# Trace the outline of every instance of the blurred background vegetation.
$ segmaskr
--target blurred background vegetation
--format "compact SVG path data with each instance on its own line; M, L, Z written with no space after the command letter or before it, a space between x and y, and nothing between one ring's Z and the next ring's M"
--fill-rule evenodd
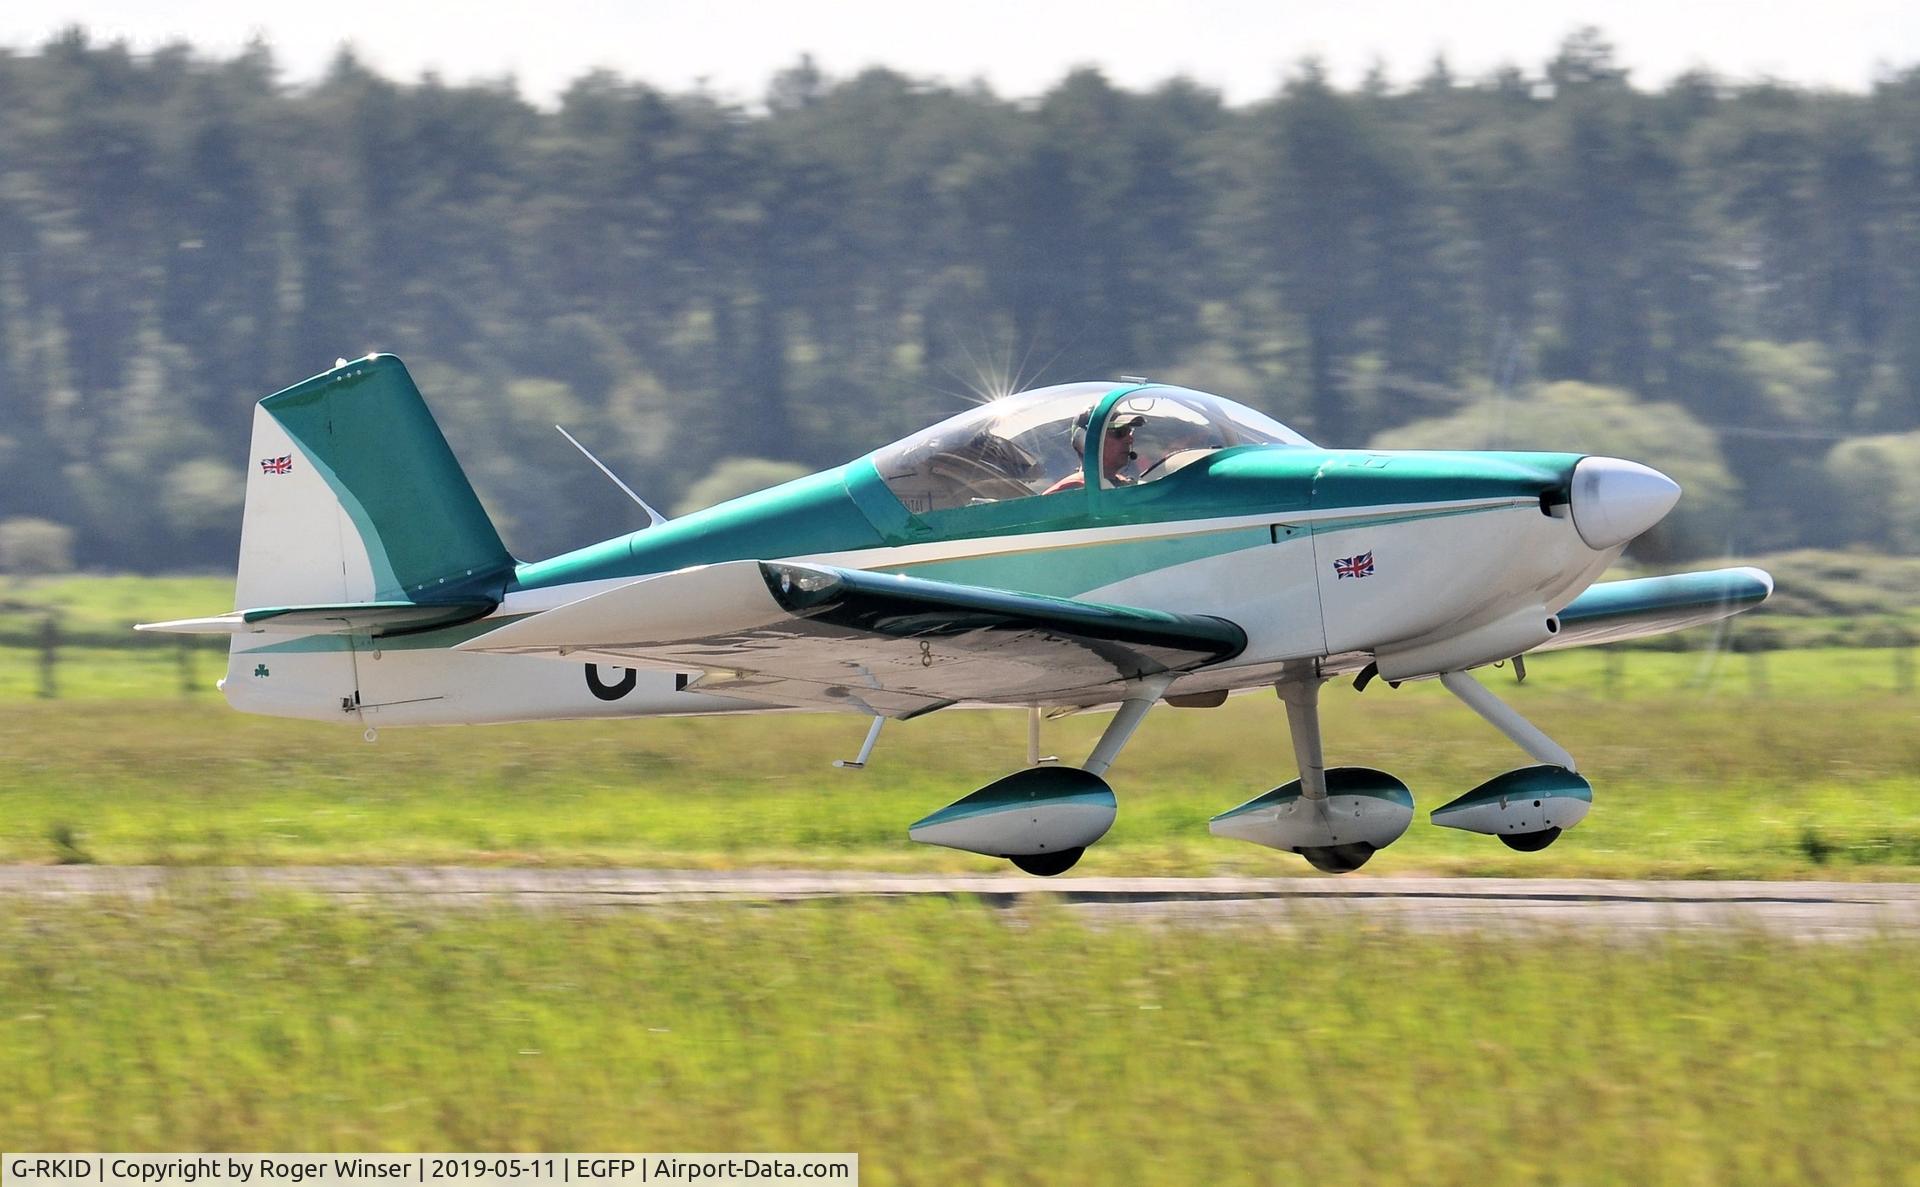
M1690 487L1684 510L1640 547L1643 561L1816 546L1920 553L1920 72L1890 72L1867 94L1685 76L1656 91L1635 88L1600 32L1577 33L1543 66L1461 79L1439 62L1418 84L1336 88L1312 62L1294 67L1269 101L1234 107L1192 83L1130 93L1080 69L1031 102L875 70L834 79L802 59L747 106L594 73L578 79L550 111L499 85L388 81L344 53L315 85L287 86L264 44L222 59L183 46L139 55L73 30L30 52L0 53L0 572L225 570L235 552L251 402L370 348L405 356L513 548L531 558L639 526L635 511L548 427L566 423L656 505L687 509L792 472L840 462L1004 387L1134 372L1219 391L1283 418L1326 445L1564 448L1621 453L1670 469Z

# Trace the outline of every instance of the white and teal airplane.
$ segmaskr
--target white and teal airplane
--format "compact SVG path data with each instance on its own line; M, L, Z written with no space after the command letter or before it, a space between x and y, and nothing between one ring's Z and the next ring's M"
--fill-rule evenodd
M1327 450L1245 406L1192 390L1135 380L1051 386L990 401L849 463L667 522L542 561L518 561L506 549L399 359L378 354L348 363L261 400L255 413L234 612L140 629L232 635L224 696L241 711L376 726L826 709L873 719L855 767L866 763L882 723L956 706L1022 706L1031 712L1028 766L911 824L911 839L1003 858L1031 874L1061 874L1110 828L1117 808L1105 776L1151 706L1216 707L1232 692L1274 686L1284 702L1299 778L1213 818L1212 832L1300 854L1321 871L1349 872L1404 834L1414 812L1407 785L1378 769L1325 766L1316 705L1323 682L1436 679L1535 759L1433 810L1432 823L1496 836L1516 850L1540 850L1588 813L1592 790L1571 756L1478 683L1469 670L1536 651L1655 635L1724 618L1765 600L1772 579L1750 567L1593 584L1629 541L1661 520L1681 495L1670 478L1630 460L1556 453ZM1078 767L1040 761L1040 717L1118 705L1103 737Z

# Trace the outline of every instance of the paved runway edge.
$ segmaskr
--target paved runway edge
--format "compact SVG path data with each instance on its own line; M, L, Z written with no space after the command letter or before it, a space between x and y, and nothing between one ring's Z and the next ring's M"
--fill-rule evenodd
M1048 901L1064 903L1092 919L1200 926L1236 922L1284 924L1345 917L1430 931L1566 928L1628 933L1740 928L1807 938L1862 938L1920 935L1920 883L1444 878L1071 877L1046 881L1021 875L963 875L763 870L544 869L404 866L241 867L0 866L0 899L67 900L112 897L144 899L211 891L250 892L292 891L399 905L635 908L705 903L777 903L827 899L970 898L1001 906Z

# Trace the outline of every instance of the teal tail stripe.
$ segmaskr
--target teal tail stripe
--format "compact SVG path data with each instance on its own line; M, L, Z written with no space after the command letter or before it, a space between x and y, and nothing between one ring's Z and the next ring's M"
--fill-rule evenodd
M376 355L351 362L265 398L261 406L289 433L325 478L360 533L375 567L378 599L411 599L420 594L444 595L500 581L514 563L403 364L393 355Z

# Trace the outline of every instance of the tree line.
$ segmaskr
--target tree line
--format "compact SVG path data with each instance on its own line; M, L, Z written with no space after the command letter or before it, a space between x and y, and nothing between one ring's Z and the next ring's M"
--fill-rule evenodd
M635 510L550 429L562 422L658 506L722 497L739 484L839 462L1007 387L1134 373L1218 391L1276 415L1322 443L1609 450L1668 467L1691 488L1686 513L1648 547L1654 557L1848 543L1920 553L1920 68L1890 73L1862 94L1688 74L1657 90L1635 86L1600 32L1574 34L1544 66L1461 79L1439 61L1417 83L1338 86L1311 60L1278 72L1272 98L1236 107L1191 81L1130 92L1083 68L1029 102L876 69L837 79L800 60L750 105L592 72L544 110L504 83L393 82L343 51L319 81L289 86L264 44L221 58L181 45L142 55L75 30L0 60L0 567L219 568L233 559L252 401L372 348L404 356L515 551L533 557L639 525Z

